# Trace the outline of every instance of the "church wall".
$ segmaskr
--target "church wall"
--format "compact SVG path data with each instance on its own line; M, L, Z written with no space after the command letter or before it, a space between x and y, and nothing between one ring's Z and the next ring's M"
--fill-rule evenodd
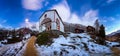
M39 26L39 31L40 29L39 33L40 32L44 31L44 25L43 27L40 23L44 20L44 15L47 14L47 17L51 19L52 21L51 26L51 30L57 30L56 20L58 17L60 24L60 31L64 32L64 26L60 19L55 11L48 11L47 13L46 11L40 19L39 24L42 26ZM55 17L55 18L54 19L54 17Z
M52 30L56 30L56 23L54 22L52 22L52 29L51 27Z
M54 11L48 11L50 12L45 12L41 18L40 17L40 22L42 22L44 18L44 15L47 14L47 17L51 18L52 21L54 21Z
M60 23L60 31L64 32L64 26L57 14L55 11L55 19L59 18L58 19ZM57 30L57 27L56 28Z

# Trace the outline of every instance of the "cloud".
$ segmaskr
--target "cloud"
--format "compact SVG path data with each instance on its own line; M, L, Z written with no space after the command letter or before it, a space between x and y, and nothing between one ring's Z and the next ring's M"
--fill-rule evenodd
M67 3L65 2L67 1L62 1L62 2L58 4L53 6L51 9L56 9L61 17L63 21L65 21L69 20L70 13L71 15L70 9Z
M120 30L120 26L118 25L113 25L115 26L110 26L106 28L106 33L107 35L117 31Z
M0 26L1 27L2 27L1 23Z
M93 25L96 19L98 19L98 15L97 17L98 11L96 10L90 10L86 12L82 18L82 20L81 20L84 26L85 25Z
M34 30L39 30L39 22L31 22L30 23L29 18L25 18L25 21L21 23L21 27L19 28L24 27L26 27L31 29Z
M6 23L7 21L8 20L4 20L0 23Z
M107 2L108 4L114 1L115 0L107 0Z
M106 17L106 16L102 18L103 19L99 21L105 23L116 21L115 20L115 18L113 17ZM109 19L109 20L108 21L108 19Z
M114 21L116 19L114 17L110 17L110 21Z
M49 3L47 0L45 3L45 5L46 7Z
M28 10L38 10L42 8L42 2L45 0L22 0L23 9L24 8Z
M0 24L3 24L7 22L8 21L2 18L0 18Z
M111 34L109 33L116 32L118 30L120 30L120 26L119 23L120 25L120 20L114 20L114 22L111 22L112 24L108 26L106 30L106 34Z
M83 25L87 25L85 26L89 25L93 25L94 21L98 18L97 15L98 14L97 10L89 10L86 12L85 12L84 16L81 16L81 17L78 15L70 11L70 7L69 7L67 2L65 1L67 0L63 0L61 3L54 5L53 5L51 9L56 9L64 22L75 23L82 24Z
M107 21L108 20L103 20L105 19L101 20L101 22L106 23Z
M0 19L0 28L12 29L14 28L5 22L7 22L7 20L1 19Z
M4 24L8 21L6 20L0 19L0 27L4 27Z

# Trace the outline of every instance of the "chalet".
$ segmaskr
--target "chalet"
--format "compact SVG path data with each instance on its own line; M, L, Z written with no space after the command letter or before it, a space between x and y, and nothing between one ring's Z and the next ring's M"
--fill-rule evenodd
M75 24L75 30L74 28L75 33L84 33L85 30L81 27L79 25Z
M61 18L56 10L46 10L48 11L44 12L40 18L39 25L39 32L47 31L54 30L58 30L62 32L64 32L64 26L63 22Z
M95 34L95 28L91 26L87 26L86 29L86 31L90 34Z

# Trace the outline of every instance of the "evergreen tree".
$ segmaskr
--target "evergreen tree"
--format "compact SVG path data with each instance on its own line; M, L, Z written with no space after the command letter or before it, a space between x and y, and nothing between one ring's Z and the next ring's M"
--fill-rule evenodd
M100 37L105 38L105 26L104 28L103 23L100 27L99 34Z
M99 44L105 45L105 26L104 28L103 23L100 27L99 34Z

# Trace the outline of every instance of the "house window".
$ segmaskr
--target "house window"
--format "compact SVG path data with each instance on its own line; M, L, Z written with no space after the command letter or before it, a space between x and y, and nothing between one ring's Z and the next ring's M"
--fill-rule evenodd
M50 24L50 28L51 30L51 26Z

